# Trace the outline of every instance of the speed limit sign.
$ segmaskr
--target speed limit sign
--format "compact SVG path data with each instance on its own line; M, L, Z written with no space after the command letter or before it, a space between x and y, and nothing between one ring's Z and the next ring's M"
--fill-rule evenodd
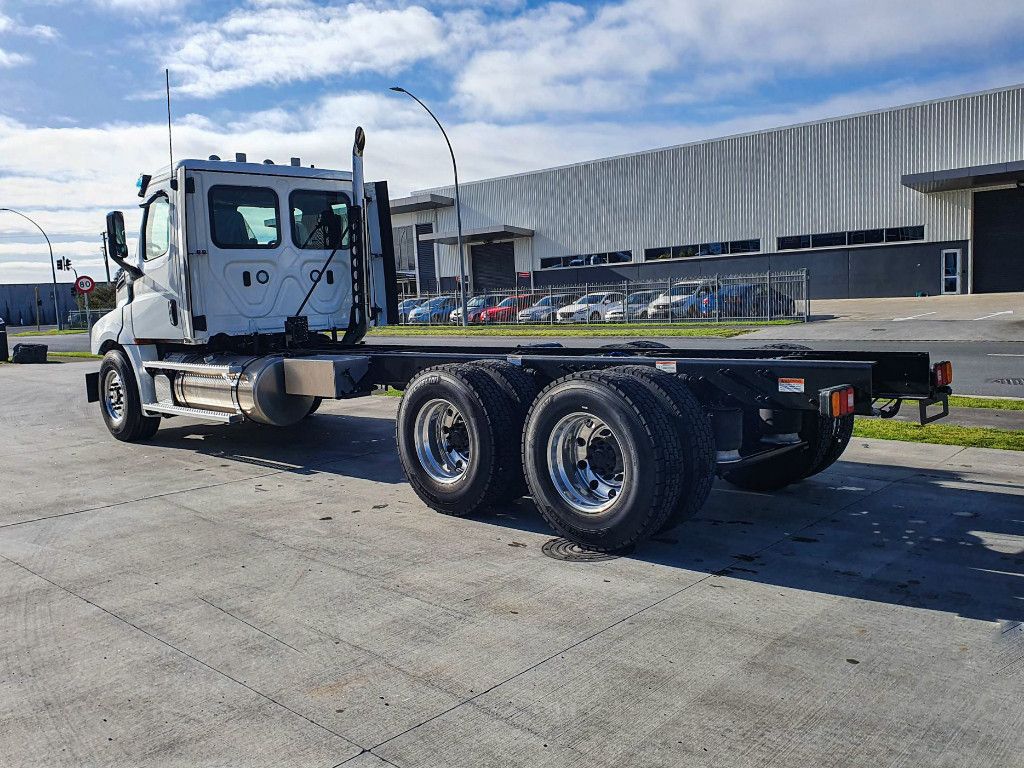
M88 276L82 275L77 278L76 283L76 287L79 292L83 294L89 294L95 289L96 285L94 280Z

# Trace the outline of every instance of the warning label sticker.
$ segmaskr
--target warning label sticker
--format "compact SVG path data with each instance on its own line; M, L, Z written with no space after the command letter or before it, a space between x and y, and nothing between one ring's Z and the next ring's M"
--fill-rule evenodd
M677 365L676 361L672 360L666 361L656 361L656 368L659 370L670 373L677 373Z
M802 378L779 378L779 392L802 393L805 391L805 380Z

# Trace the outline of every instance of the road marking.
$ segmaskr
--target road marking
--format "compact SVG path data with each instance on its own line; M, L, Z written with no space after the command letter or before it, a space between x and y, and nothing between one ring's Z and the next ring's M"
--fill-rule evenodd
M988 353L987 356L1006 357L1024 357L1024 354L1014 353Z
M983 320L1002 315L1013 314L1013 310L1003 311L997 312L984 316L978 318L974 318L974 321L978 321Z
M898 322L917 319L930 315L936 314L936 312L934 311L913 316L898 318L893 318L893 322Z

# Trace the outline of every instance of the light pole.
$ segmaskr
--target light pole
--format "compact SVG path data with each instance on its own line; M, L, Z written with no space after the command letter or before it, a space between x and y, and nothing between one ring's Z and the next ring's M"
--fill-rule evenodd
M56 271L52 247L52 245L47 235L40 225L25 214L13 209L7 208L0 208L0 212L6 211L15 214L28 221L40 231L47 243L50 255L53 287L53 296L56 319L58 330L63 330L63 328L58 301L58 293L56 277Z
M394 86L390 90L407 95L419 104L430 116L440 129L449 149L453 165L455 188L455 197L457 224L457 244L459 255L459 263L460 275L459 279L461 308L461 324L464 326L468 325L467 293L466 284L468 277L466 265L466 259L463 246L460 191L456 158L449 138L442 124L433 112L417 97L402 87Z

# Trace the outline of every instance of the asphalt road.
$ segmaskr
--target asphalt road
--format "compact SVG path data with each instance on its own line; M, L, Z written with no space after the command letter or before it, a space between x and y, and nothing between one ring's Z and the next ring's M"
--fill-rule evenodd
M948 359L954 363L954 388L958 393L991 396L1024 397L1024 342L946 341L924 342L868 340L856 341L802 339L786 343L799 343L814 349L829 350L928 351L935 361ZM550 341L557 341L568 347L601 345L634 339L568 337L559 339L527 337L420 337L385 337L374 339L374 343L391 344L416 344L461 347L510 346ZM746 348L773 343L759 333L757 338L746 336L728 339L666 337L660 341L674 348L698 349ZM37 337L12 337L9 343L38 342L48 344L50 351L88 351L89 343L86 334L77 335ZM1017 379L1017 384L999 381Z
M326 402L315 416L292 428L204 425L177 416L146 443L126 445L107 435L96 405L80 397L82 375L98 366L91 360L43 366L0 366L0 446L4 489L0 501L0 764L13 767L148 766L506 768L756 768L1019 765L1024 746L1020 704L1024 675L1024 535L1021 453L857 439L828 471L774 494L748 493L717 481L708 502L693 519L620 559L573 563L544 555L553 534L528 499L506 499L472 520L428 510L404 480L394 447L395 397Z

